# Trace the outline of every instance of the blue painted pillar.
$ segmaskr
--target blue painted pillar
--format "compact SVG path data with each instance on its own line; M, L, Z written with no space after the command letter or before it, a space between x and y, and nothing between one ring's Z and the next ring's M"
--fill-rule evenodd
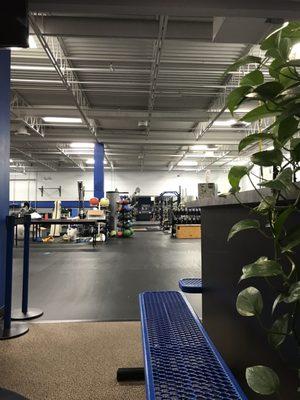
M4 292L5 270L6 238L6 217L9 211L9 186L10 142L10 50L0 50L0 307L2 308L4 304Z
M94 167L94 196L100 199L105 196L104 195L104 147L103 143L96 143L94 149L94 162L95 160Z

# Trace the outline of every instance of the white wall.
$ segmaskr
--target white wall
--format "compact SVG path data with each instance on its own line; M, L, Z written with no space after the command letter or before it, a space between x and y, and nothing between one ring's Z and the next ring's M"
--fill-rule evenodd
M141 188L141 195L157 195L166 190L174 191L178 191L180 184L182 189L183 193L196 198L198 191L198 183L209 181L217 184L219 192L226 192L229 188L226 172L219 172L211 171L208 175L203 172L198 173L178 171L176 172L131 172L105 171L105 191L117 189L132 194L137 186ZM10 189L10 199L14 201L26 200L33 201L59 199L58 191L53 189L49 190L45 189L44 197L41 197L41 192L38 188L42 186L54 188L62 185L62 200L75 200L78 198L77 185L77 180L83 180L86 190L86 199L93 196L93 172L45 172L21 174L11 174Z

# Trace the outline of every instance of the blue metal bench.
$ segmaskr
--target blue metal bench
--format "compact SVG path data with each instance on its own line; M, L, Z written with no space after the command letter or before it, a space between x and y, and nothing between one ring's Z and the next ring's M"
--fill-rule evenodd
M182 292L191 293L201 293L203 292L202 279L198 278L186 278L179 280L179 286L182 291Z
M203 400L246 400L247 398L211 341L195 313L182 294L175 292L147 292L140 294L140 301L144 356L145 375L147 400Z

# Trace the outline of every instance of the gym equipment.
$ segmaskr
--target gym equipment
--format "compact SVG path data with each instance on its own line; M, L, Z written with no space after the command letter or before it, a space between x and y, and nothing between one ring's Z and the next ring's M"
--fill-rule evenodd
M25 334L29 331L28 325L12 322L11 321L12 291L13 265L13 257L14 235L14 229L16 225L16 216L8 216L6 219L6 231L7 235L6 244L6 260L5 283L5 294L4 317L4 322L0 329L0 340L5 340L15 338Z
M80 219L84 218L84 205L85 189L83 185L83 181L79 181L77 182L78 186L78 214Z
M29 253L30 235L31 215L25 215L23 219L24 219L24 236L23 259L23 275L22 298L22 305L21 309L14 310L12 314L12 320L29 320L33 319L38 318L43 315L43 311L39 309L35 308L28 308L28 302L29 280Z
M160 223L160 226L162 230L166 230L170 228L171 225L172 211L174 207L175 206L179 207L181 201L181 197L180 192L172 191L166 191L161 193L158 199L158 211Z
M126 237L130 237L132 234L130 230L129 229L125 229L123 232L123 236Z
M99 205L99 199L96 197L92 197L89 202L91 203L89 204L93 207L98 207Z
M117 191L110 191L106 192L106 197L109 201L109 209L110 213L108 218L109 220L109 230L116 230L117 218L117 201L118 203L120 197L120 193Z
M117 233L117 237L121 238L122 236L123 238L123 231L118 231Z
M132 225L132 213L133 209L130 203L130 199L126 196L121 196L121 198L119 202L118 215L118 221L117 225L124 238L127 238L133 235L130 229ZM116 234L120 237L121 237L121 235L119 236L119 232Z
M176 226L179 225L200 225L201 223L201 208L199 207L178 207L177 209L173 209L172 211L171 218L171 236L175 236L176 234Z
M105 208L109 207L110 203L108 198L102 198L100 201L100 206Z

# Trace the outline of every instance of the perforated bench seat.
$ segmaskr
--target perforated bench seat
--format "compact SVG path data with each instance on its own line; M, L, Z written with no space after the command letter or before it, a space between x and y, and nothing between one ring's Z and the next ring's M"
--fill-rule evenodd
M202 279L198 278L186 278L179 280L179 286L182 291L188 293L202 293L203 289L202 283Z
M212 343L194 311L181 293L175 292L147 292L140 294L140 304L143 340L145 373L147 400L247 400L234 377Z

